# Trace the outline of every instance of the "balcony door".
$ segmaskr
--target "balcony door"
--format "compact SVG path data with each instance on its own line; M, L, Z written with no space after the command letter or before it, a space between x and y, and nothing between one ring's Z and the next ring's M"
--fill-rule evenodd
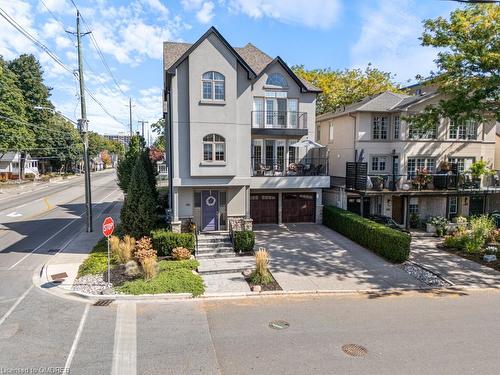
M272 96L273 97L267 96L270 93L266 93L265 98L254 98L253 105L253 109L254 113L253 118L253 127L262 128L297 128L298 122L298 99L287 99L286 97Z

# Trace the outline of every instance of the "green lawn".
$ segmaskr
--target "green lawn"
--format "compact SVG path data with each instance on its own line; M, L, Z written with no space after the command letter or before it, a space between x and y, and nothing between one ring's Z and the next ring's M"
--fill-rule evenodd
M175 261L168 261L164 260L159 262L160 273L157 276L150 280L139 279L126 282L123 285L116 288L117 291L126 294L138 295L143 294L176 293L192 293L194 297L204 293L204 286L202 278L191 271L198 266L197 260Z
M90 274L100 274L104 273L107 269L107 241L104 236L94 247L89 255L83 262L79 267L78 276L79 277ZM110 260L112 268L116 263L116 259L112 256Z

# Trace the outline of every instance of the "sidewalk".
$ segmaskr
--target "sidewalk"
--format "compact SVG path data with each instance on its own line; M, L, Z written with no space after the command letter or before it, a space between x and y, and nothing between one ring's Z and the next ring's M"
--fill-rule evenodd
M436 245L440 242L440 239L433 237L419 237L412 239L410 259L449 281L458 287L496 288L500 288L500 272L477 263L439 249Z
M83 226L81 230L74 238L45 264L41 278L41 286L47 285L49 287L53 287L52 281L53 281L52 275L63 273L67 274L62 283L56 285L57 287L66 290L70 291L78 273L79 266L88 255L92 249L103 236L101 229L101 225L104 217L111 216L117 225L120 215L121 203L116 203L108 213L107 208L99 214L94 216L93 225L93 232L87 233Z

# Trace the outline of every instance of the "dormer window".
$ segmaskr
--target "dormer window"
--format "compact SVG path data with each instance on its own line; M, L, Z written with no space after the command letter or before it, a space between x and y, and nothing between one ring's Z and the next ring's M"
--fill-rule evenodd
M273 86L281 88L288 88L288 84L287 81L283 75L279 73L270 73L266 81L266 86Z
M205 101L225 101L225 79L224 75L214 71L203 73L202 78L202 99Z

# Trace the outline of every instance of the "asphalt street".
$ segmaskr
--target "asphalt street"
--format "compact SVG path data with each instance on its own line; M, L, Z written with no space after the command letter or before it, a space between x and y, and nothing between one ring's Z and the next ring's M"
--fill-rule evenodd
M445 291L378 294L279 297L215 300L113 302L107 306L95 306L87 302L57 297L31 284L33 275L53 254L48 250L61 249L79 231L84 230L83 178L45 187L38 193L0 195L0 262L0 373L62 373L81 374L413 374L497 374L500 366L500 291ZM116 185L114 172L93 174L93 189L96 215L123 198ZM367 351L362 357L351 357L341 350L345 344L361 344ZM270 329L269 322L282 319L290 324L283 330Z

